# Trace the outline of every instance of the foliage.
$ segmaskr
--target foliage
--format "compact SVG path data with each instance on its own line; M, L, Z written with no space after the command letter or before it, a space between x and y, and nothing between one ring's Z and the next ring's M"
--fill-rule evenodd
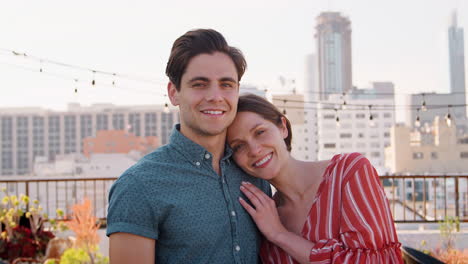
M441 235L443 239L443 247L448 250L453 249L455 245L455 234L459 229L459 220L456 216L455 218L451 217L446 217L444 221L440 221L439 224L439 228Z
M437 249L431 252L434 257L438 259L447 264L467 264L468 262L468 249L464 249L463 251L455 249Z
M49 231L44 230L48 219L47 214L42 213L42 209L37 199L31 202L28 196L21 194L19 198L15 195L9 195L5 187L1 191L5 194L1 200L0 211L0 258L5 259L12 260L19 257L26 257L35 258L42 257L45 253L48 242L54 237L53 231L62 230L67 226L56 221L49 221ZM63 218L63 213L57 215Z
M459 229L459 218L446 217L444 221L439 221L439 228L442 239L442 248L438 248L432 251L431 250L431 255L445 263L450 264L468 264L468 250L466 249L462 251L455 248L455 236Z
M64 253L61 258L60 264L84 264L91 263L91 259L90 256L84 249L80 248L71 248L67 250ZM105 264L109 263L109 258L105 257L101 254L97 252L94 256L93 263L96 264Z
M109 259L104 257L100 254L98 248L99 238L97 231L100 225L98 222L96 217L94 216L90 200L85 198L82 204L75 204L72 208L72 216L67 226L76 234L76 248L69 249L62 255L60 263L71 264L82 264L87 263L98 264L104 264L109 262Z

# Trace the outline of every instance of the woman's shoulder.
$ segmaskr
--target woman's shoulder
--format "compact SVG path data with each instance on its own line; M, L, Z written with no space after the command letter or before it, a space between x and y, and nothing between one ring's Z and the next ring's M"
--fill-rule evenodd
M349 178L349 177L353 175L358 171L366 167L372 167L371 163L363 154L356 152L350 153L343 153L335 155L331 160L330 164L327 169L332 174L341 178L346 182Z

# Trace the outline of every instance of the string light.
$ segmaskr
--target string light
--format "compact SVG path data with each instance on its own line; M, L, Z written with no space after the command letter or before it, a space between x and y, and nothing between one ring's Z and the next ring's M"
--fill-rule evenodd
M95 77L96 71L93 70L92 73L93 71L93 78L91 84L94 86L96 84Z
M420 118L419 114L420 108L415 109L417 110L415 123L415 127L420 127L421 123L420 122Z
M341 106L342 110L346 110L347 107L347 103L345 99L346 94L344 91L342 95L343 102L342 107Z
M427 111L426 103L425 99L425 95L426 94L422 93L422 100L421 109L423 112Z
M115 79L116 73L113 73L113 78L112 85L115 86Z
M446 122L449 128L450 126L451 128L452 123L452 119L450 111L450 109L452 106L453 105L448 105L448 110L445 120L446 118Z
M169 107L167 101L164 106L164 108L163 112L167 114L170 113Z
M335 117L336 122L336 126L339 127L340 127L340 120L338 114L338 109L336 108L334 109L335 111L336 119Z
M39 72L43 73L41 72L43 72L42 61L41 59L40 64L40 68Z
M368 105L369 111L369 125L372 127L376 126L375 125L374 118L372 114L372 105Z
M78 79L74 79L75 83L75 87L74 89L75 95L78 91L77 85L78 83Z

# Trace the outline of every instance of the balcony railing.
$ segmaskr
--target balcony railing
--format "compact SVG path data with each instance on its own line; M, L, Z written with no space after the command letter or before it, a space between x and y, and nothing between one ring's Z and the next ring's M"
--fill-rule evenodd
M468 222L468 175L413 175L409 176L381 176L380 178L385 190L395 222L400 223L418 223L437 222L445 220L447 217L458 218L460 222Z
M468 175L428 176L413 175L415 176L381 176L380 178L385 190L395 222L400 223L422 223L437 222L443 220L447 217L456 217L462 222L468 222ZM31 200L38 199L44 211L53 219L56 215L56 209L61 208L66 214L70 213L71 206L86 197L92 201L95 215L102 220L106 219L108 203L108 193L112 183L118 178L66 177L57 178L21 177L10 178L0 178L0 188L6 188L9 195L16 195L27 194Z

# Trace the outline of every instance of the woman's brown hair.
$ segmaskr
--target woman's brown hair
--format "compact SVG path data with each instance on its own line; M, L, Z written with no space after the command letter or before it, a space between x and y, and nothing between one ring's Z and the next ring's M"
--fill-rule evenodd
M286 144L287 149L290 153L291 149L292 133L291 126L290 122L285 115L280 112L275 106L264 98L253 94L244 94L239 97L237 112L250 112L255 113L259 115L263 118L273 123L279 127L283 126L282 125L282 116L286 121L286 126L288 133L287 137L284 140Z

